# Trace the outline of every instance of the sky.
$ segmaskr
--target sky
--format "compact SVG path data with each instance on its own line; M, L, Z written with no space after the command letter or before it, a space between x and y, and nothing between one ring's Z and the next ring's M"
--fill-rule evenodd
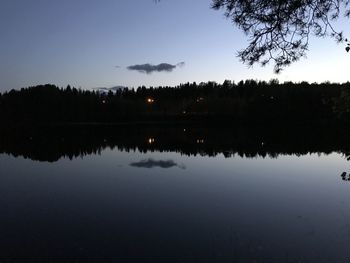
M278 75L273 73L273 65L262 68L258 64L251 68L241 63L236 56L237 52L249 43L245 35L225 18L222 11L216 11L210 8L211 0L163 0L159 3L148 0L0 0L0 92L40 84L51 83L63 87L69 84L79 88L90 89L101 87L125 86L132 87L144 86L176 85L187 82L215 81L221 83L226 79L238 82L243 79L269 80L275 77L281 81L338 82L345 82L349 80L350 54L346 53L344 44L338 44L331 38L311 38L307 58L293 64ZM349 20L341 19L335 26L350 36ZM159 63L164 70L157 71L159 67L151 68ZM146 72L144 64L150 64Z

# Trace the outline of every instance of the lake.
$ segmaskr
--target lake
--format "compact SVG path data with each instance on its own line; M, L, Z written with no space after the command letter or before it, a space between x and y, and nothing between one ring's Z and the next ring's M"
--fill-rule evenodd
M172 128L137 127L119 128L66 128L14 129L0 132L0 262L348 262L350 255L350 183L349 179L350 163L347 159L349 142L345 133L330 134L329 130L300 128L300 130L280 129L203 128L180 125Z

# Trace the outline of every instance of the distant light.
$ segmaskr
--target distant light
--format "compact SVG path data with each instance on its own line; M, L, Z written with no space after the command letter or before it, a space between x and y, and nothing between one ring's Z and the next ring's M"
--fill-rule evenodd
M149 138L148 141L149 144L153 144L155 141L155 139L153 138Z
M186 114L186 111L181 112L184 114Z
M154 103L154 99L152 98L147 98L147 103L151 104Z
M197 139L196 143L197 141L197 144L204 144L204 139Z
M104 100L102 100L102 103L105 104L107 102Z

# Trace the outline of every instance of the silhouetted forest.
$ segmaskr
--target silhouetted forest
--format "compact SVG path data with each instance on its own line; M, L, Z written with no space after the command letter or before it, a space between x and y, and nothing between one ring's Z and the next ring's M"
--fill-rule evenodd
M200 83L188 83L173 87L142 87L105 92L83 90L70 87L62 88L49 84L9 91L0 94L0 111L2 123L47 123L98 122L110 123L131 122L167 122L220 121L233 125L239 123L322 123L345 122L349 119L350 105L350 83L341 84L333 83L311 84L306 82L296 83L288 82L280 83L276 80L266 81L247 80L236 83L229 81L219 84L214 82Z
M179 125L174 126L164 125L157 126L153 125L118 125L114 126L102 125L48 125L31 127L27 126L7 127L0 130L0 152L14 156L21 156L32 160L54 162L62 158L77 158L92 154L99 154L104 150L108 148L112 149L116 148L121 151L139 151L145 153L149 151L170 152L177 152L188 156L197 155L214 157L221 153L227 158L237 155L247 157L270 157L274 158L280 155L303 155L311 153L320 153L329 154L333 152L338 152L343 154L346 159L350 156L350 143L349 130L341 127L281 126L268 126L216 127L210 126L206 127L194 125Z

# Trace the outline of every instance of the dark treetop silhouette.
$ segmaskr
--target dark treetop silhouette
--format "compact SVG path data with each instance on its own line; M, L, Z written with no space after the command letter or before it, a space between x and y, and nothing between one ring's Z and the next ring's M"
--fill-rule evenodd
M250 41L249 45L238 53L238 57L244 62L250 65L257 63L265 65L271 61L274 61L274 69L276 73L280 72L282 68L292 63L305 56L308 48L309 38L311 34L319 37L330 36L339 42L345 40L342 33L333 27L332 23L342 14L349 18L350 13L348 0L273 0L212 0L212 7L215 9L224 9L227 17L231 19L233 23L247 35ZM349 44L345 50L350 51Z
M275 79L269 82L250 80L234 83L229 81L219 84L214 82L200 83L188 83L173 87L139 87L135 89L119 89L113 92L104 93L76 89L69 86L65 89L50 85L44 85L22 89L18 91L14 90L0 94L0 107L1 125L12 123L87 123L96 122L100 123L143 122L166 122L170 123L179 122L218 122L230 125L237 125L242 123L266 125L270 123L277 124L287 123L291 124L310 123L346 123L349 119L350 83L340 84L324 83L320 84L298 83L287 82L280 84Z

